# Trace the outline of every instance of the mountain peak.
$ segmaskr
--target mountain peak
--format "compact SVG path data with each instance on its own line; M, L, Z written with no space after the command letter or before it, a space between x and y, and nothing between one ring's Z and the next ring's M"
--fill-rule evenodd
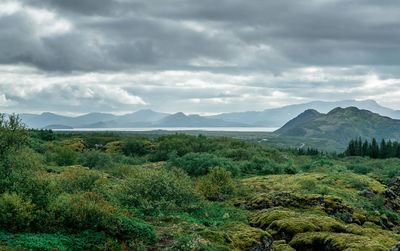
M321 114L321 113L314 109L309 109L305 110L302 114L304 115L313 114L319 114L317 115Z
M327 115L332 115L344 113L359 113L361 110L359 108L352 106L351 107L343 108L339 107L335 108L329 112L328 113Z
M142 109L135 112L136 113L154 113L156 112L150 109Z
M171 116L182 117L188 117L182 112L178 112L174 114Z
M291 120L278 130L275 132L282 133L286 132L288 131L303 124L313 120L322 116L324 116L324 114L320 113L317 111L313 109L309 109L300 114L298 116Z

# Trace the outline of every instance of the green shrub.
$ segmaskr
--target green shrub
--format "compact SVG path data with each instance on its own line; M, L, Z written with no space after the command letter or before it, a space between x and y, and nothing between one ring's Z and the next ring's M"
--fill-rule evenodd
M42 143L44 142L40 140L35 138L30 138L27 143L28 146L36 152L42 154L46 152L47 148L46 144Z
M102 179L102 175L98 172L93 170L87 170L86 168L79 166L73 166L69 167L66 167L63 172L58 175L54 177L56 183L56 187L58 187L60 191L71 193L79 192L84 191L92 191L95 187L98 182Z
M31 138L38 139L44 141L50 141L55 140L55 135L53 131L51 130L44 130L30 129L29 128L28 133Z
M251 152L246 149L240 148L238 149L228 149L223 152L223 156L234 160L237 161L249 160L253 157L252 156Z
M123 205L132 208L138 208L148 213L156 213L162 210L177 210L175 211L189 210L197 206L197 205L200 200L199 196L196 192L190 178L182 171L175 169L168 171L164 169L159 169L137 168L137 171L131 173L115 190L113 194Z
M191 176L199 176L204 175L208 173L210 168L213 167L219 166L232 173L232 175L236 175L238 172L238 170L231 160L224 158L220 158L212 154L206 153L189 153L180 158L173 158L170 162L170 166L175 166L180 169L184 170L185 172Z
M21 122L20 118L16 115L10 115L7 119L5 114L0 114L0 161L4 161L9 153L17 150L21 148L26 142L27 138L27 134L24 126Z
M120 153L113 153L112 155L111 153L112 162L121 164L138 165L143 164L147 162L147 158L146 160L145 156L126 156Z
M75 163L77 156L77 155L76 151L72 148L68 146L61 146L56 148L55 162L60 166L65 166L72 165Z
M180 157L191 152L212 152L216 150L220 145L214 140L208 139L200 134L198 137L182 134L175 134L177 135L162 136L157 139L158 143L155 148L151 155L151 161L163 161L168 160L169 157L174 151L178 157Z
M112 159L109 154L98 151L88 151L90 152L85 152L79 155L77 159L77 163L86 167L88 167L91 169L105 169L106 167L110 167L114 164L113 163Z
M121 152L121 149L124 143L121 141L114 141L107 143L105 146L105 152L108 153L116 153Z
M98 194L87 192L88 193L68 194L61 194L50 206L51 219L49 222L54 229L66 229L71 232L91 230L91 231L104 232L109 235L119 239L133 239L153 243L156 238L154 229L142 221L129 218L122 213L121 209L104 200L102 196Z
M40 171L36 171L28 169L18 169L9 171L7 178L0 180L0 187L3 187L2 192L6 191L10 193L16 193L26 200L30 200L35 205L35 209L44 209L47 205L51 197L55 195L55 192L53 184L51 184L50 180L46 177L44 172Z
M91 250L102 245L106 242L107 238L104 234L93 232L86 232L72 235L60 234L32 233L20 233L16 234L4 232L0 232L0 243L4 243L13 250L16 248L22 248L32 250Z
M142 141L135 139L130 139L123 144L121 149L124 154L128 156L141 156L147 154L150 150L151 149L142 142Z
M26 147L22 148L9 154L7 158L7 163L8 161L9 168L16 169L21 169L38 170L43 167L44 160L42 155L35 152L33 150Z
M366 166L362 165L353 165L349 166L349 169L358 174L364 174L364 175L369 173L373 171L373 168L371 167Z
M197 187L200 193L204 195L208 200L219 200L223 199L223 195L232 193L233 188L232 181L230 172L221 167L214 167L210 168L210 172L205 176L201 177L198 183Z
M240 169L245 173L249 173L268 174L279 174L283 173L283 169L281 165L277 163L273 160L266 157L255 156L249 161L242 162Z
M84 193L70 194L61 194L55 201L50 204L49 208L52 219L48 222L53 225L58 229L68 229L72 231L82 231L87 230L102 231L106 231L113 227L113 222L118 213L118 208L105 201L100 195L89 192Z
M82 151L86 148L84 140L81 138L78 137L76 138L65 140L62 143L62 145L71 149L74 151L79 152L84 152Z
M315 169L315 165L314 167L313 163L305 163L301 165L300 168L302 171L307 172L313 169Z
M11 232L26 231L29 227L33 219L32 213L34 206L30 201L24 201L20 196L15 193L10 194L8 193L3 193L0 197L0 228Z
M298 169L292 164L288 164L288 165L284 167L284 173L287 174L294 174L298 173Z
M150 243L154 243L156 240L156 234L154 228L145 223L141 221L135 220L131 218L125 217L118 217L117 222L118 228L113 232L113 236L119 239L125 240L128 239L145 240Z

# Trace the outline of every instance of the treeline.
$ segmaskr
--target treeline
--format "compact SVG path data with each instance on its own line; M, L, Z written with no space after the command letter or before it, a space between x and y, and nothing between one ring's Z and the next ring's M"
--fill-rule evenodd
M345 153L346 156L367 156L373 158L379 158L383 159L388 158L393 158L395 157L400 158L400 142L382 139L379 144L374 137L370 143L368 140L361 141L363 140L360 138L358 139L350 141L346 150Z
M325 152L321 151L316 148L309 148L311 147L306 148L302 147L303 148L278 148L279 151L283 152L288 151L298 156L306 155L309 156L314 156L326 154Z

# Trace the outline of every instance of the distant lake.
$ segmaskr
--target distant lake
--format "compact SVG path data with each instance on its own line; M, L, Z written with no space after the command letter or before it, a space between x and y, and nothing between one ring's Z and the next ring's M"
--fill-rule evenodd
M145 128L85 128L63 129L53 129L53 131L94 131L98 132L103 131L116 131L127 132L132 131L136 132L145 131L154 131L158 130L171 131L214 131L237 132L272 132L280 128L272 127L153 127L149 127Z

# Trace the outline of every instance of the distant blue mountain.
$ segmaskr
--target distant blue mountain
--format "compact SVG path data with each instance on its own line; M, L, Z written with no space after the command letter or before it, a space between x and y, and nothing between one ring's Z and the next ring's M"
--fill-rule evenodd
M238 127L249 126L244 123L232 122L226 121L219 119L208 118L197 115L185 115L184 113L181 112L168 116L153 124L156 127Z
M29 128L43 128L56 125L57 126L77 128L118 128L141 127L240 127L244 126L267 127L280 127L306 110L312 109L321 113L326 113L337 107L357 107L360 109L365 109L381 115L396 119L400 119L400 111L391 109L381 106L372 100L359 101L353 100L346 100L342 101L332 102L317 101L301 104L292 105L261 111L255 111L227 113L211 116L187 115L180 112L175 114L170 114L157 112L147 109L119 116L106 113L90 113L85 115L74 117L64 116L46 112L39 115L31 114L20 114L22 120Z
M267 109L263 111L253 111L243 112L227 113L211 116L208 118L218 118L227 121L243 123L243 122L254 126L279 127L283 126L287 122L306 110L313 109L321 113L326 113L335 108L340 107L344 108L349 107L357 107L360 109L366 109L378 114L396 119L400 119L400 110L394 110L379 105L376 101L372 100L359 101L353 100L345 100L343 101L330 102L320 101L315 101L307 103L291 105L272 109Z
M119 116L111 114L105 113L90 113L85 115L74 117L65 116L59 115L52 113L46 112L39 115L29 114L20 114L23 123L25 123L28 127L33 128L42 128L46 127L50 125L61 125L66 127L79 128L93 128L122 127L131 127L137 123L150 122L156 121L163 118L169 114L163 113L155 112L151 110L141 110L136 112Z

